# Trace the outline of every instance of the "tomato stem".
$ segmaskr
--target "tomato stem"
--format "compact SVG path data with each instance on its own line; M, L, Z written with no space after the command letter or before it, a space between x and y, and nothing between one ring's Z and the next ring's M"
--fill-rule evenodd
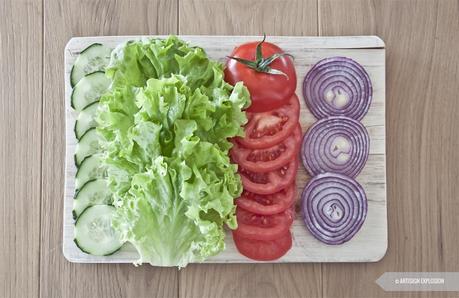
M272 63L277 59L284 56L288 56L294 59L293 55L286 53L276 53L269 57L263 59L262 50L262 45L266 39L266 34L264 34L262 40L257 44L256 51L256 60L254 61L237 57L227 56L227 58L235 60L258 72L268 73L275 75L282 75L289 79L288 75L281 71L280 70L271 68L270 65Z

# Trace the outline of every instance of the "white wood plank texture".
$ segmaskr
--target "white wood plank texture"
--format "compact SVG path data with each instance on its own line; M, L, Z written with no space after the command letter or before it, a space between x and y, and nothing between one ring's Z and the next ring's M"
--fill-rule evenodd
M334 56L347 56L362 64L369 74L373 85L373 101L368 113L362 121L369 131L370 137L370 155L366 166L357 178L364 188L368 199L368 213L365 223L355 237L343 245L333 246L323 244L311 236L305 227L299 212L293 224L292 231L294 240L292 248L285 256L274 262L376 262L385 255L387 248L387 232L385 130L385 47L383 40L375 36L331 37L274 37L269 37L269 41L274 42L295 57L295 65L298 77L297 92L300 99L301 109L300 122L304 133L316 120L307 109L303 99L301 87L303 78L312 66L322 58ZM127 263L135 261L138 256L134 248L128 244L115 254L107 257L90 256L80 251L73 242L74 221L71 213L76 169L73 158L76 142L73 130L76 114L70 106L70 95L72 91L69 80L70 71L75 59L81 50L95 42L102 43L112 48L125 41L132 39L147 38L144 36L107 36L103 37L91 37L71 38L65 49L65 102L66 124L66 148L63 251L65 256L70 262L91 263ZM180 36L192 44L203 47L211 58L223 61L236 45L246 41L259 40L260 36ZM231 234L227 232L226 249L221 253L205 262L212 263L247 263L254 262L238 253L231 238ZM298 199L309 178L301 164L297 175Z

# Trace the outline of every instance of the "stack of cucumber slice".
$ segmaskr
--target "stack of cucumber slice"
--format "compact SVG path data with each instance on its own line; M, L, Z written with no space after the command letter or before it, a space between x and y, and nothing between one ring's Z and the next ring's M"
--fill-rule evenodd
M77 58L71 71L70 80L73 89L71 97L71 106L78 114L74 129L75 135L78 140L75 153L75 163L78 168L75 181L76 193L73 206L73 214L75 221L74 240L77 246L85 253L101 256L112 254L121 248L122 244L111 226L111 220L115 210L112 205L112 198L107 186L104 168L102 164L99 142L99 135L96 129L97 125L95 119L99 104L99 98L110 86L111 80L105 76L105 68L110 61L111 49L99 43L95 43L83 50Z

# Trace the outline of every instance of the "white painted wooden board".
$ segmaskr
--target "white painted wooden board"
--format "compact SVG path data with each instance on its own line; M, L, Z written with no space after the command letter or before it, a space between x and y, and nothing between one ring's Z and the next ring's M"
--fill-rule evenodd
M366 220L361 229L348 243L335 246L323 244L314 238L305 227L299 209L300 195L309 178L301 164L297 176L297 217L292 226L293 245L290 251L276 262L376 262L383 257L387 249L388 236L387 231L385 133L385 47L384 42L375 36L333 37L279 37L269 36L268 41L276 43L283 49L293 55L298 78L297 91L301 106L300 122L304 133L310 125L316 121L305 105L302 92L303 79L311 67L321 59L334 56L344 56L352 58L364 66L369 75L373 85L373 100L368 113L362 120L370 135L370 154L367 164L356 180L364 187L368 200L368 212ZM66 151L63 241L63 252L68 261L83 263L129 263L138 259L138 255L133 246L127 244L115 254L105 257L91 256L80 251L73 241L74 221L72 217L72 209L76 168L74 164L74 155L76 144L73 128L77 114L70 106L71 85L69 80L71 68L79 52L96 41L112 48L125 41L132 39L147 38L143 36L114 36L112 37L87 37L71 38L65 49L65 89ZM223 61L235 46L246 41L261 40L260 36L180 36L194 45L203 47L211 58ZM206 263L248 263L255 262L239 254L228 231L226 242L226 249L220 254L209 259Z

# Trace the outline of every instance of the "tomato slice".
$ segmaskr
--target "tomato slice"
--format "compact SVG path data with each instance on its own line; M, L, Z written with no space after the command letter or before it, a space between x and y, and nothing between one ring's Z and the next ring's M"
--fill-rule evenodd
M253 172L260 173L269 172L278 169L287 164L294 158L295 158L300 146L301 138L301 129L298 124L297 127L293 132L294 133L282 142L266 149L250 149L242 147L235 142L231 152L231 156L233 161L241 166L245 169Z
M245 191L242 194L239 198L235 200L236 205L241 208L254 213L262 215L271 215L283 212L293 205L295 201L296 186L293 184L288 187L274 194L266 195L261 195Z
M261 240L254 240L245 238L233 232L233 239L237 249L243 255L251 259L261 261L268 261L275 260L281 257L287 253L290 249L292 245L292 237L289 231L288 231L276 240L265 241Z
M295 128L297 127L299 118L299 103L298 98L295 93L287 104L277 109L261 113L253 113L247 112L248 122L245 127L246 134L244 138L237 138L237 141L246 148L255 149L259 149L268 148L280 143L290 136Z
M241 176L242 183L245 190L258 194L265 194L263 195L272 194L278 192L292 184L295 179L297 171L298 165L298 160L299 159L295 158L288 164L277 170L265 173L256 173L245 169L239 166L239 173Z
M236 215L237 216L238 228L233 232L245 238L256 240L274 240L282 236L285 232L289 230L294 218L294 214L293 209L289 208L283 212L272 215L261 215L250 212L241 208L237 208Z

